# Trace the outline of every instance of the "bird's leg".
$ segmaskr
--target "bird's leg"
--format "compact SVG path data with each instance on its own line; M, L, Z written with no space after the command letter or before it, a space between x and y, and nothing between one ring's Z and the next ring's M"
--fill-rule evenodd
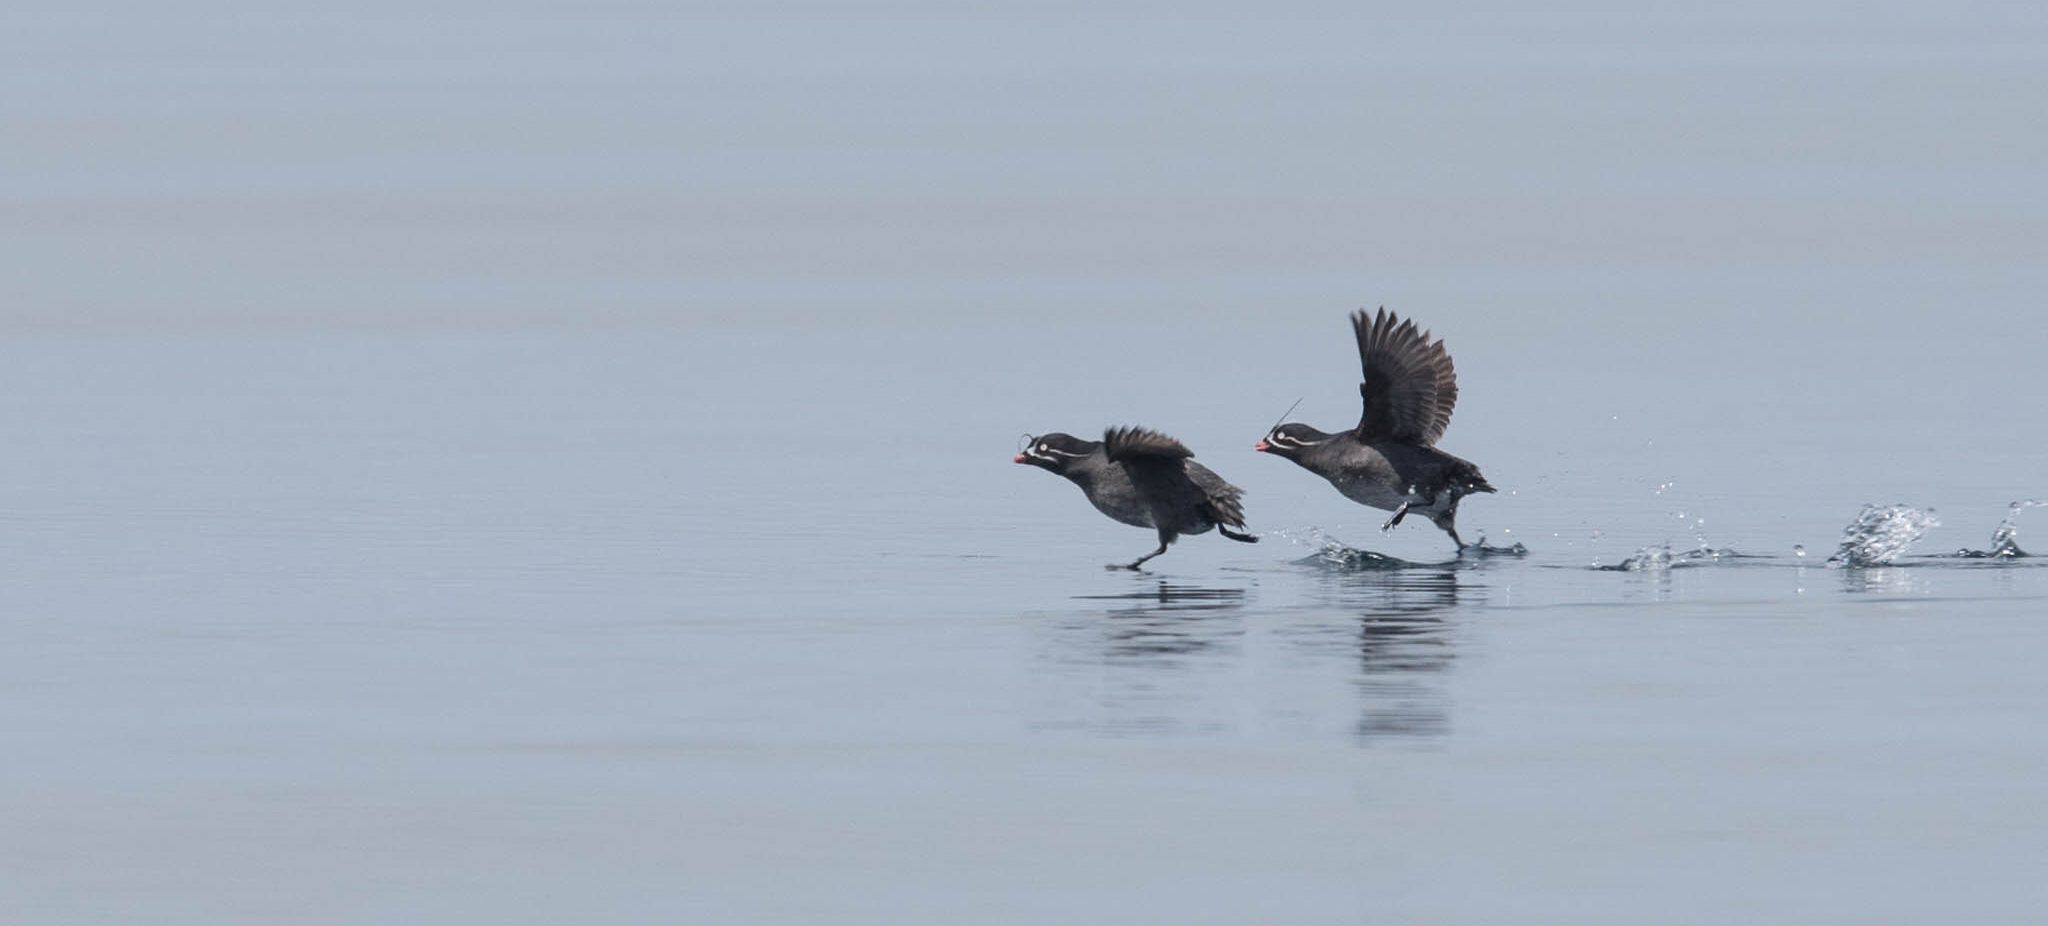
M1382 531L1390 531L1400 523L1409 509L1412 502L1412 498L1403 501L1393 512L1390 518L1382 526Z
M1455 518L1458 496L1452 496L1450 506L1444 511L1433 516L1434 523L1448 534L1454 542L1461 556L1468 546L1463 542L1455 528Z
M1169 546L1177 537L1177 532L1161 529L1159 533L1159 546L1155 551L1139 558L1128 565L1120 568L1126 568L1132 570L1136 570L1145 562L1165 552Z
M1217 527L1220 533L1227 538L1236 541L1248 543L1255 543L1259 541L1259 536L1234 532L1230 529L1218 523Z
M1108 568L1119 569L1138 570L1142 564L1151 559L1166 552L1169 542L1162 541L1159 547L1154 551L1141 557L1127 565L1113 565Z

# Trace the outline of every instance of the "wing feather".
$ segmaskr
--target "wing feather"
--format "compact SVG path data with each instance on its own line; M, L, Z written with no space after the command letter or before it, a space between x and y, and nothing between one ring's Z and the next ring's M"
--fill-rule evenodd
M1364 410L1355 434L1366 441L1391 439L1433 446L1447 428L1458 394L1454 366L1443 341L1381 307L1374 316L1361 310L1352 316L1364 377L1360 387Z
M1176 439L1159 432L1137 427L1119 427L1106 430L1104 436L1105 451L1110 462L1122 462L1144 457L1151 457L1166 460L1184 460L1194 457L1193 452Z
M1186 467L1190 478L1205 496L1216 521L1229 526L1241 528L1245 526L1242 491L1199 463L1187 462Z

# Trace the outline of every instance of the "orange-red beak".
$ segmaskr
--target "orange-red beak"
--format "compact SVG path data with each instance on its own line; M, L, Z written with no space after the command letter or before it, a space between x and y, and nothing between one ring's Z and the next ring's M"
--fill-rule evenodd
M1014 463L1023 464L1028 463L1026 456L1020 453L1015 456L1013 460Z
M1260 452L1265 452L1270 451L1271 447L1267 442L1262 439L1255 443L1253 450Z

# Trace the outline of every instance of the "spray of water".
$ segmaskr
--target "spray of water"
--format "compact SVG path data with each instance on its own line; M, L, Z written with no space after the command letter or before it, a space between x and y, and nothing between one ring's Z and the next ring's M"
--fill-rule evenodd
M1989 554L1994 557L2002 557L2015 558L2029 556L2016 543L2017 528L2016 522L2021 512L2029 508L2040 507L2048 507L2048 500L2035 500L2012 501L2007 515L1993 533L1991 547Z
M1677 568L1715 564L1738 555L1732 548L1714 548L1702 541L1701 546L1689 550L1675 551L1667 544L1639 549L1636 553L1613 565L1602 565L1596 562L1594 568L1605 571L1648 572L1662 572Z
M1527 556L1529 551L1526 545L1518 540L1504 546L1488 544L1486 535L1482 532L1474 542L1466 546L1459 554L1461 558L1466 557L1484 558L1493 557L1507 557L1518 558Z
M1705 530L1706 519L1681 511L1672 512L1673 516L1693 533L1696 545L1693 549L1674 550L1669 542L1653 547L1643 547L1617 564L1605 565L1595 560L1593 568L1606 571L1647 572L1663 572L1671 569L1716 564L1739 555L1730 547L1715 548L1708 540ZM1659 488L1660 493L1672 483Z
M1387 569L1398 569L1411 564L1404 560L1367 550L1351 548L1335 539L1319 527L1307 527L1270 530L1266 534L1280 537L1299 547L1309 548L1310 552L1300 563L1347 571Z
M1284 539L1297 547L1308 548L1310 555L1297 562L1342 571L1397 569L1429 564L1410 561L1368 550L1352 548L1331 536L1321 528L1311 526L1268 530L1264 534ZM1457 553L1458 562L1468 565L1494 557L1521 558L1528 555L1528 547L1519 541L1505 546L1487 544L1483 532L1476 542L1468 544Z
M1866 505L1852 523L1845 527L1838 549L1826 562L1830 568L1864 567L1887 564L1905 552L1931 528L1939 526L1940 522L1934 511L1905 505Z

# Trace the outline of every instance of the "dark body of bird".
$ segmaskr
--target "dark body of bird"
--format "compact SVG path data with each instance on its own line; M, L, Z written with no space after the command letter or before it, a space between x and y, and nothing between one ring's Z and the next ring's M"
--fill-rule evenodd
M1391 529L1410 513L1427 516L1463 550L1464 545L1455 528L1456 509L1462 496L1495 491L1473 463L1434 448L1450 420L1458 394L1455 370L1444 343L1382 308L1375 316L1359 311L1351 317L1364 376L1360 388L1364 411L1357 427L1334 435L1301 423L1278 424L1254 449L1282 456L1329 481L1340 493L1358 503L1393 512L1382 529Z
M1037 466L1073 481L1100 512L1122 523L1156 530L1159 548L1129 564L1116 567L1134 569L1162 553L1180 536L1204 533L1215 527L1224 537L1243 542L1257 542L1257 537L1231 530L1245 527L1240 490L1192 458L1192 452L1175 439L1154 431L1129 427L1108 429L1102 441L1086 441L1057 431L1031 438L1013 462Z

